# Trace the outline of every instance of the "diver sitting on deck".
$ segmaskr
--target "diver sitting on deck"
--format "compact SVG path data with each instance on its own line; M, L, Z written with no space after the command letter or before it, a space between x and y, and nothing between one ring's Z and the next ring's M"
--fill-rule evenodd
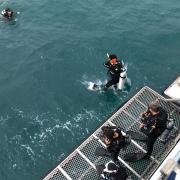
M9 8L5 8L7 9L3 10L1 14L2 14L2 16L10 20L11 18L12 20L13 15L13 11Z
M112 54L108 56L110 57L109 58L104 64L104 66L108 68L108 74L110 75L110 79L106 84L104 88L106 91L110 86L114 85L116 88L116 85L119 81L120 73L123 72L123 66L121 62L119 61L118 60L116 55Z
M99 180L126 180L128 176L127 177L126 169L124 167L116 165L114 162L111 161L106 164L104 165L97 165L96 168L99 175Z
M114 126L106 126L102 127L102 129L104 138L104 142L107 146L107 156L110 156L112 158L114 162L118 163L118 157L120 150L120 149L124 148L127 144L127 138L124 136L122 134L120 129Z
M166 127L166 125L168 117L167 112L161 107L156 103L151 103L149 106L147 111L142 113L141 114L142 119L141 120L140 130L146 134L147 136L146 145L147 143L147 152L144 158L148 158L150 157L153 150L153 146L158 137L165 131Z

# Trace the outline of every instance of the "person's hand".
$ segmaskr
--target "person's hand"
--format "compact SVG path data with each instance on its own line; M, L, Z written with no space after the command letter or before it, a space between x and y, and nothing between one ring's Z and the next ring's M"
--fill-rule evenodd
M146 125L142 123L141 123L139 127L140 129L144 127Z
M144 117L146 114L146 112L143 112L139 115L142 117Z
M107 146L108 145L111 143L109 139L106 137L104 138L104 142Z

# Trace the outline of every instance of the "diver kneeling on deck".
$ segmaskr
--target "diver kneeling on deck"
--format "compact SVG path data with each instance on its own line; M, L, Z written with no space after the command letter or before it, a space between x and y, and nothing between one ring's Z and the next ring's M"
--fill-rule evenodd
M104 66L108 68L108 74L110 75L110 79L106 84L104 87L105 91L106 90L111 86L114 85L116 88L116 85L119 81L121 71L122 73L123 71L123 64L119 61L118 60L116 55L115 54L111 54L110 56L109 54L109 58L104 64Z
M144 158L148 158L150 157L153 150L153 146L158 137L165 131L168 117L167 112L161 107L156 103L151 103L153 104L150 104L147 111L142 113L141 114L142 119L141 120L140 130L147 135L147 142L146 140L147 148L147 152Z
M9 8L5 8L7 9L3 10L1 14L2 14L2 16L10 20L11 18L12 20L13 15L13 11Z
M119 156L120 149L124 148L129 142L128 139L128 137L123 136L120 129L118 127L112 126L108 127L110 126L106 126L102 127L102 129L104 138L104 142L107 146L107 153L106 155L112 158L113 161L118 164L119 163L118 158L118 154Z

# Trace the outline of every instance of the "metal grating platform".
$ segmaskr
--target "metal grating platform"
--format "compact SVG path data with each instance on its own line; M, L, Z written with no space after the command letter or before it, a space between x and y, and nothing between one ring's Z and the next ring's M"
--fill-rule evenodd
M153 101L158 101L163 108L167 111L171 118L175 119L175 127L179 130L180 126L180 108L170 102L166 102L164 98L160 95L148 87L144 87L122 107L116 112L100 127L87 139L74 151L62 162L49 174L43 180L62 180L66 179L71 180L81 180L79 179L88 180L94 180L98 179L96 171L95 165L99 164L103 164L109 161L111 159L104 157L99 157L95 156L94 152L97 146L105 146L101 140L101 127L105 125L115 125L120 127L124 133L129 130L137 131L139 123L138 119L141 112L147 110L147 105ZM146 145L142 142L136 141L132 139L131 144L125 149L120 150L119 159L120 163L126 168L130 179L149 179L166 157L176 144L179 139L178 137L179 131L177 133L174 133L174 137L165 144L167 145L162 144L159 140L156 141L151 159L147 159L135 162L124 162L124 154L130 152L139 151L146 152Z

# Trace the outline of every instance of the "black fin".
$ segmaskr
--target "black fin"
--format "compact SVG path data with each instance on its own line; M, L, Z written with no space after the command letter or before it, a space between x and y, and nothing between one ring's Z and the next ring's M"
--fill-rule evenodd
M98 85L96 84L94 84L93 87L94 90L97 89Z
M98 156L108 156L108 152L105 148L101 147L97 147L95 151L95 155Z
M128 131L125 133L131 135L131 138L137 140L142 141L146 141L147 140L147 136L146 136L140 132Z
M141 152L138 152L134 153L129 153L124 155L124 160L127 161L131 162L140 160L144 158L146 154Z

